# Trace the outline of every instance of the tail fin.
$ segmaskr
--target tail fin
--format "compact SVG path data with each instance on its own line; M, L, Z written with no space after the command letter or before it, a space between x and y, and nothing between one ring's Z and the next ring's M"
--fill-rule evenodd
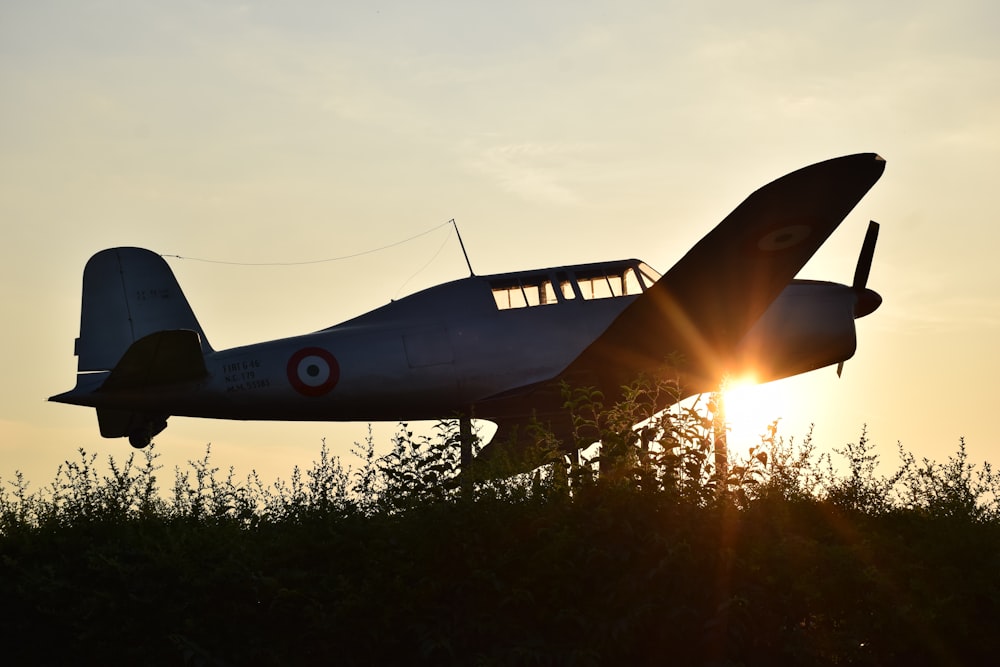
M96 253L88 262L84 270L80 336L76 341L79 372L112 370L134 343L150 334L166 330L188 330L198 333L202 354L212 351L201 327L167 263L158 254L139 248L113 248Z

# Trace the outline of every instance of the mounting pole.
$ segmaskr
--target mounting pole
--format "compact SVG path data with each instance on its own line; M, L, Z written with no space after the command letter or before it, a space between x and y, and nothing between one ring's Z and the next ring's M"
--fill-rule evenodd
M464 257L470 272L470 277L476 276L473 270L461 236L456 221L453 217L450 221L454 228Z
M463 413L459 418L460 460L460 468L461 490L462 498L467 501L472 500L473 488L472 463L472 450L473 436L471 418L469 414Z
M727 424L725 410L725 394L724 384L712 395L715 406L713 417L713 438L716 473L719 479L717 491L720 496L725 493L727 487L728 469Z

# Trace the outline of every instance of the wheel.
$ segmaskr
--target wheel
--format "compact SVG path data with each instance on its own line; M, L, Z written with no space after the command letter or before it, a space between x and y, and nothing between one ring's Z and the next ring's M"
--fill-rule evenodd
M166 418L159 416L150 416L131 431L128 436L129 442L135 449L143 449L151 443L152 438L164 430L167 426Z
M130 445L137 449L142 449L149 445L152 439L151 434L151 429L147 427L139 427L131 432L128 437Z

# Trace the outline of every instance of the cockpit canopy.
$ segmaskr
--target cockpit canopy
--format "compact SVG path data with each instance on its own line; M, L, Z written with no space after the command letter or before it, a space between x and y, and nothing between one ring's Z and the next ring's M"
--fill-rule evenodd
M585 265L552 269L547 272L533 272L517 275L497 276L489 282L498 309L503 310L548 305L579 299L588 300L637 295L649 287L660 278L660 274L643 262L633 259L609 263Z

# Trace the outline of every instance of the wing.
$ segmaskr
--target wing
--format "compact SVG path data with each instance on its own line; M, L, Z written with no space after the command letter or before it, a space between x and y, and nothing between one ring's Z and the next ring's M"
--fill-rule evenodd
M880 156L872 153L841 157L808 166L780 178L754 192L688 252L675 266L624 310L590 346L559 375L576 385L608 386L608 382L627 382L674 357L683 361L681 369L689 379L718 382L738 342L879 178L886 164Z
M840 157L806 167L782 177L754 192L699 242L658 281L633 301L608 328L556 377L515 395L494 399L483 416L498 424L497 433L478 457L487 467L495 457L507 458L502 467L510 472L528 470L543 462L544 452L532 450L538 443L531 430L535 420L550 430L568 451L573 448L573 423L563 404L560 383L565 380L571 387L597 387L607 394L643 375L665 367L681 376L684 395L716 388L740 340L880 177L886 164L880 156L870 153Z

